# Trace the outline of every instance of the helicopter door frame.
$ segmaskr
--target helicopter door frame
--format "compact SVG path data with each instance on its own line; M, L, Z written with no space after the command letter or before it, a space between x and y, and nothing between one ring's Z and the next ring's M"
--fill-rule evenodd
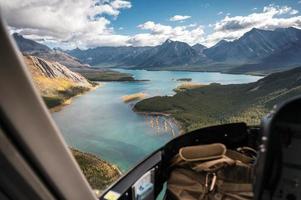
M15 43L11 37L1 16L0 17L0 103L0 146L0 159L1 171L0 186L0 197L4 196L9 199L26 199L25 196L21 197L26 187L38 194L30 199L52 199L51 196L55 199L90 200L95 200L96 197L76 162L62 136L51 117L49 112L38 92L35 88L29 72ZM24 182L16 182L18 176ZM20 166L25 167L20 170Z

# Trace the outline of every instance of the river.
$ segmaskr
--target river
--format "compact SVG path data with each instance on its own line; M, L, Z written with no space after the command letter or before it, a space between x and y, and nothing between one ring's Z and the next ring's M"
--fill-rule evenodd
M141 92L148 94L146 96L167 95L174 95L173 89L182 83L175 80L182 78L191 78L193 82L208 84L214 82L224 84L244 83L253 82L261 78L257 76L243 75L236 75L216 73L198 72L162 71L128 70L118 69L119 71L133 74L136 79L151 80L146 82L106 82L100 87L81 96L75 97L70 105L66 106L59 112L51 113L68 144L83 151L89 152L97 155L111 163L117 165L124 173L135 165L135 164L154 151L179 134L179 130L175 123L170 119L162 117L148 117L134 113L132 110L133 103L123 103L121 96Z

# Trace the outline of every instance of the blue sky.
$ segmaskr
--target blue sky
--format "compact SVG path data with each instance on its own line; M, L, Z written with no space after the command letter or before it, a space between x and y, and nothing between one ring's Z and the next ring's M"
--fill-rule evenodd
M301 1L297 0L172 0L83 0L79 1L69 0L33 0L29 1L17 0L0 0L0 5L5 16L11 32L18 32L26 37L48 45L52 47L58 47L69 49L77 47L88 48L99 46L152 46L160 44L168 39L186 42L191 45L201 43L209 47L223 39L234 40L253 28L257 28L269 30L293 26L301 29Z
M192 17L185 21L182 25L196 23L204 25L206 27L206 31L211 32L210 28L206 26L224 18L226 14L230 13L230 16L245 15L250 14L263 9L263 7L272 4L283 6L291 6L298 10L301 8L301 4L296 0L224 0L163 0L159 1L147 0L133 0L131 9L122 11L117 19L117 20L111 22L119 34L134 34L139 32L138 24L142 24L146 21L152 21L173 26L178 24L178 22L173 22L169 21L169 18L177 14L182 15L188 15ZM118 30L119 26L123 28L123 30Z

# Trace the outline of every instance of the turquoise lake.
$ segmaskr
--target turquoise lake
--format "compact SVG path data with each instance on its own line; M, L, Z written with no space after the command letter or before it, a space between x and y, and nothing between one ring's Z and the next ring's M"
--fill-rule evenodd
M107 82L95 90L88 92L81 96L75 97L70 105L66 106L59 112L51 113L68 144L69 145L78 149L98 155L103 159L118 166L124 173L152 152L160 147L180 133L172 119L167 119L163 117L148 117L134 113L132 109L134 102L126 103L122 102L122 96L140 92L146 93L148 97L159 95L174 95L173 89L177 87L182 82L175 81L180 78L192 78L192 82L208 84L214 82L224 84L246 83L256 81L261 78L257 76L224 74L218 73L196 72L166 71L125 70L118 69L118 71L125 72L133 74L136 79L146 79L151 81L143 82Z

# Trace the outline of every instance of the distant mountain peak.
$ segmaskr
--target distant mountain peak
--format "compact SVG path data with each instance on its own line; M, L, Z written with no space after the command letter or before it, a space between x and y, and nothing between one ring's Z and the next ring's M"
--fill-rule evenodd
M185 47L191 47L190 45L186 43L181 41L177 41L169 39L168 39L161 45L159 46L167 46L174 47L178 46Z
M279 30L277 31L282 30L301 30L294 27L290 27L284 28L279 27L281 28L276 28L275 31Z
M63 51L61 52L65 51L61 48L59 47L54 47L53 50L56 51Z
M261 31L263 29L259 29L254 27L254 28L251 29L250 32L254 32Z
M207 47L199 43L198 43L194 45L193 44L192 48L199 53L202 53L204 49L208 48Z
M47 46L43 44L36 42L36 41L25 38L20 34L18 33L13 33L13 35L12 35L19 47L22 53L23 52L35 52L39 51L48 52L52 50Z
M300 28L294 27L288 27L287 29L291 30L295 30L300 31Z
M216 47L229 43L229 42L223 39L224 40L221 40L212 47Z
M243 34L243 36L237 40L242 39L251 35L254 35L259 34L264 32L268 32L268 30L265 30L256 28L252 28L251 30Z
M192 47L197 47L208 48L206 46L199 43L194 44Z
M82 50L78 47L77 47L74 49L72 49L76 51L80 51Z
M20 37L25 38L19 33L15 32L14 34L13 32L13 37Z
M170 39L168 39L163 43L173 43L174 41Z

